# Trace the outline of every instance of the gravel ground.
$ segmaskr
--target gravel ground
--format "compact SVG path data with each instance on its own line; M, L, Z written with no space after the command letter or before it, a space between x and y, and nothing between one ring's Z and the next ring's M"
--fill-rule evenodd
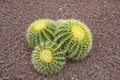
M120 1L118 0L0 0L0 52L0 80L120 80ZM73 18L78 19L84 22L88 25L92 32L94 41L93 42L93 47L88 57L82 60L76 61L77 62L69 61L62 71L55 75L47 76L37 73L33 68L31 64L31 60L30 58L32 50L26 41L26 30L31 23L32 22L40 18L61 19L66 19ZM25 54L21 54L23 50L28 52Z

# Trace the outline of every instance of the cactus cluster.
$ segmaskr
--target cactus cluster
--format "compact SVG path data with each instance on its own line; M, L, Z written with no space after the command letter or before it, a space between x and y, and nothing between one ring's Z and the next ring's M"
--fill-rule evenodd
M82 59L87 56L92 46L92 36L90 30L84 23L74 19L64 20L60 20L56 21L47 19L41 19L32 23L29 27L27 31L27 40L28 42L34 49L32 53L31 60L34 67L37 71L43 74L47 74L46 75L50 74L54 74L60 71L64 66L66 62L66 59L77 60Z

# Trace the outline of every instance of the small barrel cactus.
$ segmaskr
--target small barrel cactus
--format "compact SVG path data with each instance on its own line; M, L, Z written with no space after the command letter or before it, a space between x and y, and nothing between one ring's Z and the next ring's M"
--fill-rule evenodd
M91 48L92 44L92 36L90 31L87 26L83 23L79 21L72 19L70 20L58 20L57 23L57 29L55 42L56 41L58 45L59 46L66 51L67 58L73 60L78 60L84 58L86 55L87 57L87 55Z
M53 34L55 30L55 24L53 20L43 19L39 20L38 20L32 23L29 27L27 31L27 40L29 44L33 47L34 47L43 42L45 42L49 40L53 40L54 38L54 34Z
M60 49L56 49L57 46L55 46L57 45L51 42L47 42L43 44L35 47L34 51L33 49L32 58L32 63L34 67L38 72L46 75L53 74L54 74L60 71L64 66L66 62L65 54L62 50L61 52Z

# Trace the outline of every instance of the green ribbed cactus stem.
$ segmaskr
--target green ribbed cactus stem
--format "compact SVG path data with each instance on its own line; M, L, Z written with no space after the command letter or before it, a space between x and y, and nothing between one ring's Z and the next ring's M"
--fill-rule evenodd
M34 67L38 72L46 75L55 74L59 72L60 70L61 72L61 70L64 66L66 62L66 59L65 54L62 50L61 52L60 49L56 49L57 46L55 46L57 45L51 42L47 42L39 46L36 46L34 50L33 49L32 58L32 63Z
M66 53L68 59L77 60L81 59L87 56L92 46L92 36L90 30L84 23L77 20L72 19L70 20L58 20L57 22L56 37L55 41L57 42L58 46L59 46L66 51L67 55Z
M29 27L27 31L27 40L29 44L33 47L34 47L43 42L50 41L48 40L52 41L54 38L54 34L53 34L55 30L55 26L56 28L55 23L53 20L45 19L41 19L39 20L38 20L32 23Z

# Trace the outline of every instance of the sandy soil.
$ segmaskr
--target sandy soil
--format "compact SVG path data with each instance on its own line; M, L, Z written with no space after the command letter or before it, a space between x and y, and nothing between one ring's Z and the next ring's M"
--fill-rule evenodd
M0 52L0 80L119 80L120 78L120 1L118 0L0 0ZM27 41L26 40L26 30L31 23L32 22L36 20L41 18L60 19L66 19L73 18L78 19L84 22L88 25L92 32L94 41L93 42L93 47L88 57L83 60L80 60L75 62L69 61L68 63L62 71L55 75L49 76L45 76L36 72L33 68L31 64L31 60L30 58L32 50L28 45ZM22 55L22 51L27 51L27 53Z

